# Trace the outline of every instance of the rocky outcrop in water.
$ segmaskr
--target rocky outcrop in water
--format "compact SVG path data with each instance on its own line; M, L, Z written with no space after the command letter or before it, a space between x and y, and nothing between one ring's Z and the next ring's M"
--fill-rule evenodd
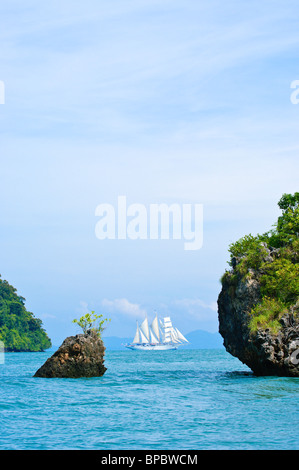
M268 328L258 328L256 332L250 328L251 310L261 299L261 287L260 280L262 273L251 269L249 276L240 276L236 268L240 260L233 259L231 272L227 272L222 282L222 289L218 298L219 331L224 339L224 345L227 351L251 368L256 375L270 375L299 377L299 302L289 308L279 319L280 327L277 333ZM277 255L277 250L267 250L267 256L264 262L271 263Z
M34 377L43 377L52 378L56 377L65 378L94 377L98 377L103 375L107 369L104 365L104 358L105 348L103 342L96 332L92 330L86 334L80 334L66 338L59 348L41 367L35 374Z

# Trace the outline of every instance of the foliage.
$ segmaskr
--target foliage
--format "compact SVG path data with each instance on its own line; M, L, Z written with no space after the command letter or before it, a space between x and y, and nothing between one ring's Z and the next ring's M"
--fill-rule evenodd
M5 280L0 279L0 340L4 343L6 351L41 351L51 347L51 342L42 326L41 320L34 317L33 313L27 311L25 307L25 299L17 294L17 290Z
M110 319L105 318L104 319L102 314L98 315L93 311L90 313L88 313L78 319L74 319L73 322L74 323L78 324L82 329L84 334L87 334L89 330L94 330L100 337L105 328L104 325L105 323L110 321Z
M256 332L259 328L266 329L270 329L272 332L277 334L281 326L279 320L283 314L287 312L286 306L279 300L265 296L264 296L261 302L254 307L251 311L251 315L250 328L252 332Z
M296 303L296 302L299 297L299 264L294 264L289 259L280 258L264 266L265 274L262 275L261 280L261 293L265 296L271 297L283 302L284 305L289 306Z
M258 269L267 255L267 251L264 245L262 240L259 236L255 237L250 234L245 236L241 239L234 243L230 245L231 260L230 262L231 266L233 258L239 258L238 271L241 275L245 275L248 271L249 268L254 269Z
M293 194L284 194L278 203L282 213L272 230L261 235L247 235L229 246L230 257L229 265L234 268L230 275L225 272L221 281L252 276L252 273L257 273L260 281L262 298L261 302L252 309L251 313L252 317L251 324L252 332L259 327L269 327L278 332L279 319L284 312L298 301L299 293L299 191ZM269 247L273 255L269 257Z
M295 195L288 194L284 194L278 203L279 208L282 210L282 215L278 219L277 223L274 225L274 229L268 232L265 236L268 237L268 241L269 245L278 248L283 247L293 242L298 239L299 235L299 191L293 194Z

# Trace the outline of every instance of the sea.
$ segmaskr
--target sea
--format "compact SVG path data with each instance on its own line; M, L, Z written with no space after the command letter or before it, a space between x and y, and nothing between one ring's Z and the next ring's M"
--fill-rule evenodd
M9 450L299 450L298 378L270 377L257 377L237 359L228 354L224 349L194 350L179 349L167 351L106 351L105 362L107 370L103 377L95 378L65 379L33 378L34 373L53 352L49 350L41 353L5 353L4 364L0 364L0 450Z

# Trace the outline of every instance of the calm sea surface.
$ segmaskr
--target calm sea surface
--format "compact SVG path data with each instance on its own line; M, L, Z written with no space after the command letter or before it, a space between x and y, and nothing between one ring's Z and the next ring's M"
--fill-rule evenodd
M53 352L37 353L5 353L5 364L0 364L0 449L127 449L159 450L244 449L299 449L298 378L255 377L248 368L223 350L189 350L140 352L126 351L106 351L105 365L108 369L103 377L86 379L45 379L31 377Z

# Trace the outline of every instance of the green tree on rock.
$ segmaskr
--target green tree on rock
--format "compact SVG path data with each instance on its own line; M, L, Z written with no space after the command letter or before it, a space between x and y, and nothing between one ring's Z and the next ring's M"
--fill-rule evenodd
M104 328L105 323L110 321L110 319L104 318L102 314L98 315L93 311L90 313L88 313L80 317L80 319L74 319L73 322L74 323L78 324L82 329L84 334L88 334L90 331L94 331L99 335L97 336L101 336L102 332L104 331L105 327Z

